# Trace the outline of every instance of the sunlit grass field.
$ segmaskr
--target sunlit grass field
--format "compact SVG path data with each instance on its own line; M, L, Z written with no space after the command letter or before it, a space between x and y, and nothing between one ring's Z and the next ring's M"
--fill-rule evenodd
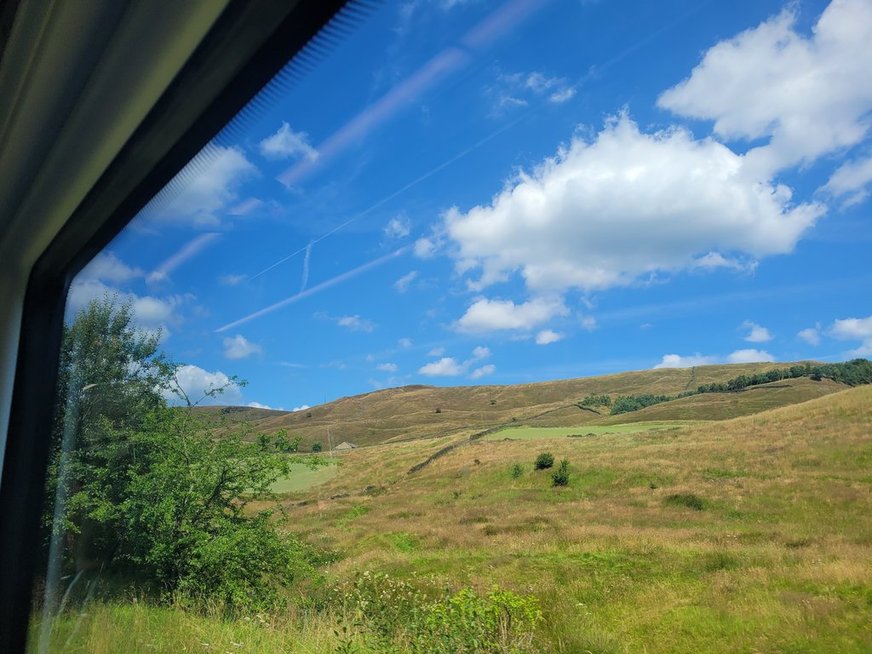
M315 488L287 488L288 528L316 548L336 554L316 586L300 587L301 595L350 579L364 570L385 572L398 579L432 578L449 587L471 586L482 591L498 586L539 597L544 617L533 642L539 651L572 653L827 652L872 652L872 387L861 387L802 403L731 420L699 423L567 428L544 440L547 430L519 427L497 432L487 439L467 441L473 431L450 438L365 447L343 455L342 464ZM339 652L346 615L317 611L229 620L195 615L178 609L120 602L87 606L83 613L71 612L56 626L57 640L76 652ZM535 456L545 449L570 462L570 486L553 487L550 470L533 470ZM451 443L461 444L413 474L409 469ZM596 437L568 438L568 433L596 433ZM381 651L359 644L359 651Z
M320 485L335 477L339 469L338 463L327 457L322 457L323 465L313 467L305 463L296 463L291 465L290 473L287 477L277 480L272 486L272 492L282 494L304 491Z
M573 437L599 436L609 434L621 434L678 429L699 424L702 421L669 420L671 421L659 421L624 423L609 425L595 425L591 424L575 427L532 427L528 426L510 427L488 434L484 438L491 441L506 440L534 440Z

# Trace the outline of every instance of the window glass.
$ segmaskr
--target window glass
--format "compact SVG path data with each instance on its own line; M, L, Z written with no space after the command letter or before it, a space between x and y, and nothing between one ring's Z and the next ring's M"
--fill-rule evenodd
M69 293L44 528L48 565L34 591L33 652L597 652L868 651L870 602L872 342L870 246L872 7L867 0L697 2L412 0L378 6L282 91L260 99L245 127L220 134L75 280Z

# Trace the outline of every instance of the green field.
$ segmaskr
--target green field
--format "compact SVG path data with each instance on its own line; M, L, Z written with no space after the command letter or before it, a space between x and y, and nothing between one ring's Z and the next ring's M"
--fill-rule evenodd
M872 399L872 386L863 386L729 420L658 420L558 427L512 426L476 440L474 427L450 436L372 445L344 453L340 464L312 470L301 462L274 490L285 495L286 530L324 557L313 576L299 578L287 608L273 614L233 618L117 596L66 611L53 630L68 652L287 652L380 654L434 650L410 647L408 620L423 610L403 588L470 589L482 596L498 588L537 599L543 618L520 648L497 649L500 654L754 653L863 654L872 652ZM694 412L707 405L722 413L725 403L736 401L740 412L786 387L695 400ZM533 460L546 446L557 461L569 461L569 485L555 488L551 470L534 470ZM355 604L349 588L363 574L379 581L374 591ZM373 608L381 596L402 600Z
M572 427L534 427L528 426L508 427L487 435L483 438L489 441L512 440L534 440L555 438L597 436L609 434L620 434L652 431L675 430L699 424L703 421L677 420L622 423L611 425L597 425L591 424Z
M272 486L272 492L279 494L284 494L305 491L320 485L334 478L339 470L339 464L327 460L327 464L314 468L305 463L295 463L291 465L291 469L288 476L275 482Z

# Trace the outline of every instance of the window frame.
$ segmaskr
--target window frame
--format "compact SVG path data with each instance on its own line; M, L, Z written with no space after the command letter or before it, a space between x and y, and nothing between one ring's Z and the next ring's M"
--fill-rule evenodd
M54 406L66 294L75 275L101 251L174 176L248 105L261 89L347 6L347 0L229 0L225 9L128 141L31 269L26 287L0 490L0 652L25 652L35 576L45 562L39 539L51 432ZM0 25L11 25L20 4L11 1L0 13Z

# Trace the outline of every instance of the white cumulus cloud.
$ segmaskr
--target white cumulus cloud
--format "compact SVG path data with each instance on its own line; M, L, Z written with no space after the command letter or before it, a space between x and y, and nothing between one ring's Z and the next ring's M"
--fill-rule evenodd
M94 279L115 284L121 284L130 280L145 275L141 269L127 265L111 252L106 251L98 254L79 274L76 279L80 281Z
M239 403L242 399L241 388L233 382L227 374L221 371L207 371L195 365L183 365L176 370L175 377L177 384L187 397L190 402L204 404L232 404ZM179 396L167 390L166 395L169 400L178 401ZM206 397L207 393L218 390L223 389L221 393L213 397Z
M177 177L179 181L176 195L167 197L166 204L161 204L154 210L148 210L144 213L145 219L168 221L178 224L184 222L202 226L206 225L213 226L219 224L223 215L231 213L230 207L238 198L238 189L243 182L257 174L257 169L246 157L242 150L236 147L228 147L212 145L185 167Z
M336 324L352 331L372 332L375 328L375 325L372 321L365 319L358 315L349 315L336 318Z
M743 363L766 362L772 362L776 360L771 354L763 350L753 349L741 349L733 352L727 356L727 363Z
M398 216L391 219L384 228L384 233L386 237L394 239L403 238L409 235L411 230L410 225L410 221L405 216Z
M386 363L381 363L376 366L376 369L380 371L393 373L398 370L397 364L388 362Z
M487 358L491 356L491 352L489 348L484 346L478 346L474 348L472 355L474 360L479 360Z
M776 16L755 27L710 48L688 78L661 95L658 105L683 116L714 121L714 132L726 139L769 139L765 144L752 148L748 154L749 165L764 177L797 163L807 163L827 153L859 143L868 132L872 95L869 73L872 68L872 4L867 0L834 0L823 12L808 36L796 31L798 5L793 4Z
M546 329L539 332L536 336L535 342L539 345L547 345L563 339L563 335L550 329Z
M443 357L437 361L431 362L421 367L418 371L420 374L428 376L457 376L463 374L467 368L452 357Z
M744 338L745 341L755 343L759 343L771 341L773 337L768 329L751 321L745 321L741 326L749 331Z
M832 336L841 340L857 340L861 342L859 347L849 352L849 356L864 357L872 357L872 315L865 318L850 318L835 320L829 331Z
M823 204L792 204L790 188L773 184L747 173L744 158L713 139L696 140L688 131L678 128L644 134L627 115L611 118L602 131L590 142L577 138L531 173L522 173L487 205L474 207L465 213L453 207L444 214L444 229L455 245L454 253L460 272L481 270L476 286L485 287L519 270L531 292L560 292L573 287L589 292L626 284L658 271L677 271L717 261L711 253L720 254L726 266L738 256L755 258L791 252L799 239L825 211Z
M479 379L485 376L493 374L496 370L496 366L492 364L488 364L474 369L470 374L470 379Z
M675 368L686 368L717 363L717 357L713 356L706 356L696 353L697 354L684 356L676 354L667 354L663 356L660 362L654 366L654 369Z
M234 360L246 358L252 355L261 353L263 348L259 345L251 342L241 335L237 335L232 337L223 338L224 356L229 359Z
M283 121L278 130L273 134L260 142L260 153L269 159L303 158L311 161L318 159L318 152L309 142L308 135L304 132L298 132L293 130L288 123Z
M820 327L817 325L814 327L806 328L797 332L797 338L802 341L810 345L815 346L819 345L821 341Z
M480 333L501 330L522 330L531 329L557 316L567 315L568 310L561 300L553 298L535 298L525 303L517 304L510 300L492 300L485 298L479 298L468 308L463 316L456 322L455 327L459 332Z
M246 403L246 406L253 408L265 409L270 410L283 411L286 409L279 407L274 407L254 401Z

